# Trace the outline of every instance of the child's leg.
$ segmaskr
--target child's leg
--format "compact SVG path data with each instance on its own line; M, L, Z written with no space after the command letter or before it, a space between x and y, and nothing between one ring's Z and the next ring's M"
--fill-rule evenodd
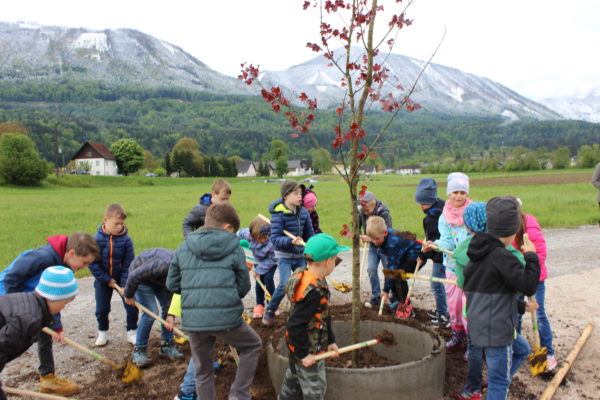
M464 327L462 321L462 299L463 293L461 289L454 285L448 284L445 286L447 297L448 306L448 310L450 317L452 330L464 331ZM448 269L445 270L446 278L452 280L456 280L456 276Z
M229 395L231 399L247 400L251 400L250 386L254 377L257 364L262 348L262 341L257 332L245 323L241 323L240 327L225 331L212 332L222 341L235 347L239 355L239 363L237 368L236 375L231 387ZM198 397L203 400L204 398L199 390ZM214 367L211 361L209 368Z
M154 292L152 287L143 284L138 286L138 288L134 296L136 301L147 308L154 313L158 313ZM154 320L154 319L145 313L142 313L137 331L136 342L136 347L147 347L149 337Z
M180 392L183 394L190 394L196 392L195 373L193 358L191 358L189 362L187 370L180 385Z
M130 306L129 304L125 303L124 299L121 297L122 302L125 309L126 315L126 331L137 330L139 312L138 308L134 306Z
M483 364L483 352L481 347L473 345L470 337L468 337L468 366L467 385L467 389L471 392L480 392L482 384Z
M378 269L380 261L379 250L376 246L370 245L368 252L368 260L367 272L369 279L371 287L372 297L377 298L381 297L381 290L379 277L378 273Z
M108 316L111 310L111 301L113 289L102 283L95 279L94 283L96 306L96 311L95 313L98 324L98 331L108 331L109 327L109 320Z
M290 358L286 372L283 380L277 400L303 400L302 391L299 381L297 371L300 367Z
M261 276L262 280L270 294L273 295L275 287L274 282L274 275L277 268L277 266L275 266L270 269L263 275Z
M52 343L52 337L45 333L41 333L38 340L38 356L40 363L38 370L39 374L43 376L55 372Z
M522 363L527 358L530 353L530 347L528 343L524 337L519 334L512 344L512 354L510 374L511 379L515 375Z
M279 283L272 296L271 302L269 303L267 308L268 312L273 313L276 311L285 294L285 287L288 280L291 275L292 267L294 260L287 258L280 258L278 263L279 275Z
M170 293L165 287L157 288L153 288L155 297L157 298L161 309L161 314L160 314L163 319L167 319L168 309L169 309L172 295ZM161 336L162 340L170 342L173 338L174 334L173 331L168 330L164 325L161 325Z
M265 294L263 289L261 285L257 282L255 284L255 290L256 304L259 305L263 305L264 307ZM259 280L264 283L263 279L263 275L259 275L256 280Z
M216 400L216 395L214 381L213 359L215 336L212 335L212 332L193 332L189 332L190 343L195 371L195 379L196 391L200 399L205 400ZM248 326L244 322L242 325Z
M540 307L537 310L537 320L541 346L547 348L547 356L554 356L554 350L552 344L552 331L551 326L546 314L545 309L545 282L538 282L537 290L535 294L535 298Z
M487 400L505 400L507 396L508 390L510 383L510 376L512 353L512 346L492 347L484 348L488 370L488 389Z
M435 300L436 304L436 310L439 315L448 316L448 308L446 298L446 294L444 284L437 282L431 282L431 288L434 295ZM439 278L445 278L445 268L443 263L433 263L432 276Z
M306 400L323 400L326 392L326 383L325 362L321 359L312 366L307 368L299 365L296 366L298 379L302 391L303 399Z

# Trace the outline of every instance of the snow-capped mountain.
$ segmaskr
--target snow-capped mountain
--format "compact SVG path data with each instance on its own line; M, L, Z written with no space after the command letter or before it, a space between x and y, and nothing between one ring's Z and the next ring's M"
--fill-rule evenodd
M127 84L145 87L180 87L217 93L238 94L250 94L250 90L238 80L210 69L206 65L177 46L138 31L129 29L105 30L99 31L80 28L51 27L27 23L0 23L0 81L11 79L37 80L62 78L103 81L112 84Z
M584 94L560 97L556 97L543 99L540 102L549 108L563 115L565 118L600 123L600 86Z
M526 98L500 84L489 79L460 71L456 69L433 63L428 66L420 79L412 96L413 100L421 105L424 110L435 113L482 116L500 115L510 120L527 119L549 120L554 119L562 119L560 115L544 106ZM321 55L306 62L278 72L266 71L262 76L262 80L265 85L277 85L293 88L296 93L304 92L310 97L316 97L320 107L334 107L338 105L345 91L340 85L341 73L334 67L328 67L329 61ZM383 89L382 94L392 93L396 97L402 98L405 91L395 88L400 84L405 90L409 88L426 63L420 60L397 54L390 54L385 64L389 70L389 75L398 79L390 79ZM375 61L381 64L387 55L380 53ZM353 49L352 57L356 59L361 56L361 52ZM334 53L342 54L341 50Z

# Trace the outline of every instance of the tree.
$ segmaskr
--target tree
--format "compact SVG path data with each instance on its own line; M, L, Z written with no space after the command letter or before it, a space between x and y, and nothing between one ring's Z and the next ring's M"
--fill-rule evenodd
M151 171L157 168L158 167L158 163L154 160L154 157L151 152L147 150L143 150L144 161L143 164L143 168Z
M118 140L111 145L110 150L115 157L117 162L117 166L120 172L126 175L136 172L143 164L144 160L143 149L138 143L131 139L122 138Z
M401 10L398 1L386 3L386 10L394 14L381 23L381 35L375 35L375 22L383 13L383 6L376 0L306 0L303 4L304 10L316 8L320 16L319 30L321 43L307 43L307 47L323 55L341 76L340 85L346 90L337 111L338 121L332 128L334 135L331 146L338 154L342 164L341 168L334 164L336 169L348 186L348 202L352 220L350 229L344 225L342 233L352 237L353 256L352 261L352 340L355 344L359 339L360 304L359 219L357 203L367 189L364 185L359 189L359 168L371 154L401 110L413 111L421 108L410 99L419 78L431 60L426 63L410 85L394 80L386 66L386 57L378 54L384 46L391 53L398 31L413 22L405 17L406 8ZM238 78L249 85L256 84L260 86L263 99L271 105L273 111L277 113L283 110L293 130L290 138L295 138L302 134L308 135L314 147L324 149L310 128L316 118L313 112L317 107L317 99L312 99L305 93L300 93L298 99L307 109L299 111L279 87L265 88L258 79L260 72L258 66L242 64L242 71ZM368 143L364 123L369 116L366 112L372 104L377 104L388 116L387 120ZM340 50L331 50L339 41L344 47ZM358 367L358 355L353 353L353 365Z
M0 135L7 133L11 133L18 134L28 135L28 133L27 129L21 122L15 121L10 121L6 122L1 122L0 125Z
M569 167L570 163L571 153L568 147L562 146L555 150L551 155L552 164L554 169L564 169Z
M324 149L322 150L317 149L313 149L311 152L312 167L315 174L319 174L330 173L332 168L331 155L329 151Z
M578 162L578 166L582 168L593 168L600 160L600 145L595 142L592 146L586 145L581 146L577 154Z
M278 177L281 178L288 172L288 145L284 141L280 140L272 140L271 145L271 149L270 154L275 163L275 171Z
M21 134L5 133L0 136L0 173L6 182L18 185L37 185L47 176L50 170L49 164L41 158L35 148L34 142L28 137Z
M202 176L205 170L204 159L200 152L200 147L198 143L194 138L184 137L177 142L173 148L172 154L171 167L181 174L187 174L191 176Z
M164 167L166 175L170 175L173 171L171 164L171 154L172 153L168 152L165 154L164 161Z

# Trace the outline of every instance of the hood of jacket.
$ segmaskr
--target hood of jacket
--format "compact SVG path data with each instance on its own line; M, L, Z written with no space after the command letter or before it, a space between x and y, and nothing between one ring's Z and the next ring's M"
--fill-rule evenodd
M435 201L429 209L423 210L423 213L429 215L433 217L438 217L442 214L445 203L444 201L438 198L437 197Z
M124 225L120 232L116 234L112 234L104 230L104 223L101 223L98 228L97 231L97 233L105 236L108 237L112 235L113 236L122 236L126 234L127 234L127 227Z
M212 193L204 193L199 199L199 204L209 206L212 204Z
M488 255L492 251L496 248L500 247L505 248L504 244L497 238L487 233L478 232L473 236L471 240L467 251L467 255L470 260L474 262L480 261Z
M64 258L66 251L66 247L68 240L69 236L65 235L57 235L55 236L47 237L46 240L57 253L60 257L62 261Z
M269 212L272 214L278 213L289 214L296 214L286 206L283 199L277 199L270 204L269 208ZM299 210L300 206L298 206Z
M221 259L225 256L232 253L240 246L239 239L235 234L219 228L215 228L203 227L188 236L185 241L194 255L203 260L212 261Z

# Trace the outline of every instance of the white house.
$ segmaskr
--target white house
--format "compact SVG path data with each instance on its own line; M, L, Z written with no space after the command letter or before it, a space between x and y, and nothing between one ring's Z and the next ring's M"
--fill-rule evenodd
M83 166L86 162L90 166L89 173L93 175L116 176L118 172L116 160L114 156L106 146L100 143L94 142L86 142L75 154L72 158L78 169L84 169Z
M256 177L257 175L257 167L254 162L250 161L244 161L240 162L236 162L236 167L238 172L237 177Z
M404 175L416 175L421 173L420 166L418 165L408 165L406 166L401 166L396 172L397 174Z
M313 172L312 167L312 160L288 160L288 171L287 176L299 176L312 175Z

